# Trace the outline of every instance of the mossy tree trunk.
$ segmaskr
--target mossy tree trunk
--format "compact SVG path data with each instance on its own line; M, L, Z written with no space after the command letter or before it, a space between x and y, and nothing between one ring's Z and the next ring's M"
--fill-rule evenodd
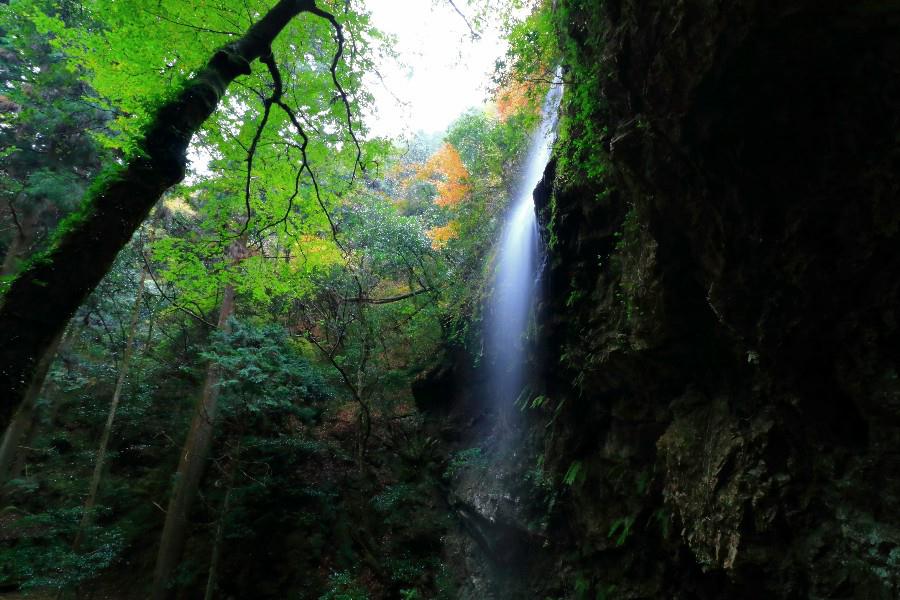
M34 371L31 382L25 392L22 402L14 413L5 430L0 447L0 485L17 476L25 462L21 448L32 434L37 416L37 402L43 389L44 382L55 357L63 335L59 335L52 342Z
M61 224L49 249L33 258L14 279L0 283L0 404L0 426L5 427L14 411L22 403L43 356L82 302L108 271L117 254L126 244L164 192L183 179L187 162L186 153L191 138L216 108L230 83L241 75L249 74L251 62L269 54L272 42L291 20L302 12L318 11L313 0L281 0L240 38L222 48L186 82L180 92L160 105L138 145L139 149L119 167L111 168L95 180L81 209Z

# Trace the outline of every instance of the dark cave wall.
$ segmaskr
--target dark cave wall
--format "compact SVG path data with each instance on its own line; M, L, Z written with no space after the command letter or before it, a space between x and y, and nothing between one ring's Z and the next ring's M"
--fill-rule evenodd
M552 543L533 571L532 590L553 579L558 594L626 598L900 598L900 405L898 309L900 302L900 4L893 2L747 2L606 2L598 12L573 12L570 33L576 41L600 30L602 53L585 43L573 59L600 72L597 101L607 134L599 148L608 169L603 181L591 184L551 164L536 197L549 242L548 297L540 313L546 355L545 392L552 402L531 414L533 432L543 440L544 467L561 475L577 463L580 473L548 514Z

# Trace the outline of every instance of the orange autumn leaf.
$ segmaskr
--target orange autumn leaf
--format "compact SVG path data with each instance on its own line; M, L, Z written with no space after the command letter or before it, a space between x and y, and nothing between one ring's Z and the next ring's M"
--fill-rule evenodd
M432 228L426 232L427 236L431 239L433 249L438 250L446 246L450 239L458 237L459 231L459 225L457 221L450 221L445 225Z
M419 171L418 175L421 180L437 180L436 184L438 195L435 202L438 206L451 207L459 204L469 192L470 188L468 183L469 173L463 164L459 153L452 144L444 143L426 162Z
M505 86L498 90L495 99L498 116L501 121L505 121L515 114L528 110L535 110L536 106L533 100L533 84L525 81L518 81L512 78Z

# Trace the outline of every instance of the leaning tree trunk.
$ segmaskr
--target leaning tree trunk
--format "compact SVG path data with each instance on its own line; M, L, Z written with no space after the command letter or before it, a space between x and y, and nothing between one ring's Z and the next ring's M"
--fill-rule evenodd
M59 339L53 341L35 370L28 387L24 393L21 404L13 415L6 428L0 446L0 485L16 474L12 471L18 449L32 428L36 412L36 403L43 386L43 383L59 344ZM0 277L12 276L16 272L18 263L27 253L36 219L32 213L18 222L18 229L4 256L0 272Z
M213 426L217 411L220 371L217 365L211 363L208 368L203 391L197 406L181 457L176 475L175 486L169 503L157 557L152 594L153 600L163 600L168 596L170 579L183 551L190 508L197 493L213 438ZM229 319L234 309L234 287L230 283L226 288L220 309L218 327L222 331L229 331Z
M37 404L44 382L55 357L59 346L62 334L51 342L43 357L39 362L32 376L32 380L26 390L21 404L16 411L5 430L3 438L0 444L0 485L17 475L21 465L15 466L17 455L21 454L20 447L29 437L34 427L35 420L37 416Z
M141 272L130 319L129 328L117 379L106 422L102 433L96 458L88 495L84 505L84 510L81 522L73 544L75 551L79 548L85 533L92 523L93 513L102 476L110 435L128 372L139 322L145 284L147 277L147 271L145 267Z
M191 138L216 108L230 83L239 76L251 72L250 63L269 54L272 42L294 17L303 12L325 13L316 7L314 0L281 0L240 38L222 48L185 83L181 91L159 105L135 152L123 165L112 168L94 181L81 209L58 226L51 248L37 256L10 282L0 283L1 302L0 307L0 427L6 426L11 415L24 399L42 357L82 302L108 271L114 259L164 192L183 179L187 162L186 153Z

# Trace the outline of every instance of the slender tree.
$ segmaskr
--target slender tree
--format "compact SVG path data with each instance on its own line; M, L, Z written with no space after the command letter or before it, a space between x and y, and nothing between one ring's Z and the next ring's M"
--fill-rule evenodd
M216 528L207 579L204 600L213 600L218 587L218 573L222 550L226 521L230 508L230 499L235 480L235 476L240 459L241 443L240 435L235 450L231 456L226 476L224 497Z
M94 469L90 483L88 494L84 506L84 510L81 523L73 545L74 549L78 549L85 533L92 523L94 510L105 464L109 441L116 414L128 374L136 336L138 329L145 284L147 279L147 268L142 268L137 287L127 335L114 391L97 452Z
M153 600L163 600L168 596L170 580L183 551L191 507L198 491L212 444L220 390L221 367L212 360L208 366L202 394L198 400L187 437L181 455L161 537L155 569L152 596ZM235 286L229 282L225 287L219 311L217 329L226 333L230 331L230 318L234 314ZM244 239L233 243L228 252L233 263L239 262L247 254Z

